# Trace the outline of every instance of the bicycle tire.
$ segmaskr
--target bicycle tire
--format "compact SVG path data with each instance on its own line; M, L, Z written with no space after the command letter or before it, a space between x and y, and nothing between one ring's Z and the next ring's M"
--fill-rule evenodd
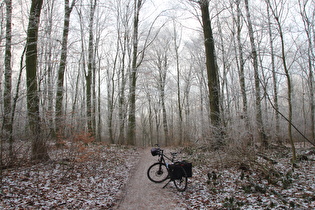
M147 172L147 177L148 175L149 180L155 183L161 183L165 181L165 180L169 178L169 174L168 169L167 170L166 164L158 162L150 166Z
M184 192L186 190L187 186L188 178L187 179L187 174L184 168L182 167L180 167L181 172L182 170L181 174L182 172L182 177L179 179L174 179L173 181L176 188L179 192Z

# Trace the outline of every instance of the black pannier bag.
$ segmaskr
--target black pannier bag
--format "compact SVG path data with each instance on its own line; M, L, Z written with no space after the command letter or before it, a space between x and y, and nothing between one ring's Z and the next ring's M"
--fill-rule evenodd
M184 160L185 161L180 162L183 164L183 167L186 173L187 177L192 177L192 163L190 163Z
M192 177L192 163L189 163L185 161L181 161L183 162L178 162L173 164L169 164L169 169L171 181L172 180L180 179L185 175L182 169L183 168L185 170L187 178L188 177Z
M160 154L160 149L158 148L152 148L151 151L152 156L156 156Z

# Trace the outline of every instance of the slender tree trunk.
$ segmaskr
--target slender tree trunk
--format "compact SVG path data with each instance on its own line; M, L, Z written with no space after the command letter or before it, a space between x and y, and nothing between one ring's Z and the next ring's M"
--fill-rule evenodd
M3 122L4 134L3 138L5 139L9 139L9 156L12 161L13 157L13 131L13 121L11 121L12 103L11 105L12 92L11 94L12 86L12 77L11 58L12 58L11 54L12 34L11 35L12 25L11 23L12 19L12 0L6 0L6 33L5 54L5 59L4 64L5 62L4 84L4 94L3 101L4 109Z
M93 51L92 68L92 84L91 88L92 100L92 133L95 138L96 136L97 129L96 124L96 104L97 100L96 95L96 73L97 69L96 62L96 53L98 50L98 38L96 38Z
M128 129L128 135L127 144L131 145L135 145L136 143L136 118L135 114L136 110L136 91L137 73L138 65L137 65L138 43L138 35L139 19L139 15L142 4L142 0L134 0L134 14L133 35L133 46L132 63L130 75L130 79L129 104L129 108Z
M151 146L154 139L153 138L153 132L154 128L153 123L154 125L153 121L154 113L153 115L154 110L151 100L151 96L147 93L148 107L149 110L147 111L149 112L148 117L148 121L147 119L149 126L149 135L148 133L149 140L151 144L150 144ZM161 143L159 138L157 138L156 141L154 141L156 144L160 144Z
M81 66L79 63L78 73L77 78L76 76L75 91L73 99L72 110L71 112L72 114L71 118L72 117L71 123L74 123L70 126L73 128L76 126L77 128L78 123L75 123L75 116L78 111L75 109L77 109L76 106L78 102L79 88L80 78ZM75 129L72 130L72 131L73 132ZM78 60L81 61L81 60L82 59ZM80 63L82 62L78 62Z
M178 34L174 23L174 43L176 62L177 83L177 102L178 106L179 124L179 142L178 142L181 146L183 139L183 124L182 103L181 95L180 76L180 63L178 48L179 50L179 44L177 40L178 36Z
M62 106L64 95L64 77L67 61L68 36L69 32L70 19L70 15L74 6L75 6L75 0L72 1L71 6L69 6L69 0L65 0L65 6L64 21L62 41L62 45L58 75L57 85L56 102L55 106L56 118L55 120L56 124L56 132L59 136L63 133L63 129L65 125L62 120L63 116L62 110Z
M50 131L53 137L55 137L55 127L53 114L55 109L55 103L54 105L55 95L55 83L54 85L55 72L53 71L54 67L54 53L55 44L54 46L55 41L53 37L53 27L54 21L53 16L54 18L55 0L48 0L46 5L47 7L47 13L45 18L43 21L47 22L44 27L44 39L47 39L47 43L43 46L44 58L46 64L43 72L45 77L43 85L44 92L43 95L44 95L43 100L44 104L43 109L43 114L47 116L47 120Z
M88 67L87 72L85 77L86 79L86 98L87 114L87 118L88 132L93 136L95 136L95 132L93 126L93 115L94 117L92 100L93 76L93 70L95 65L94 60L94 46L93 42L94 38L93 30L94 18L94 14L96 6L96 0L93 3L92 0L91 0L89 26L89 35L88 56Z
M245 0L245 4L246 10L247 15L246 15L248 23L249 36L251 45L251 53L253 61L254 72L255 88L255 102L256 108L255 106L256 116L256 122L259 139L263 147L268 147L268 143L265 132L262 117L261 104L261 100L259 72L258 61L258 57L255 44L254 33L252 26L249 8L248 0Z
M210 115L211 123L214 128L215 135L217 139L216 146L220 146L223 144L222 139L221 125L220 106L220 89L219 74L218 67L216 61L216 57L214 41L212 30L210 17L209 12L209 0L200 0L199 3L201 10L203 27L204 39L205 50L206 56L206 65L208 80L209 97L210 107Z
M107 79L108 77L107 92L108 116L108 129L109 133L110 143L113 144L115 143L114 132L113 123L114 101L115 79L115 74L119 50L117 49L115 57L113 64L114 66L112 70L112 72L111 73L109 68L107 71Z
M120 144L124 144L125 142L125 122L126 114L124 106L125 108L125 90L126 86L125 67L125 63L126 47L125 49L126 41L126 35L124 39L122 59L121 70L121 81L119 93L119 138L118 143Z
M228 124L227 123L226 119L230 119L231 118L230 114L231 108L230 110L230 105L229 101L230 101L229 93L227 76L229 72L230 65L228 64L226 52L224 44L224 36L222 30L221 22L219 18L217 18L217 24L218 30L220 37L220 44L223 64L223 73L221 83L222 89L220 94L221 94L220 100L219 105L220 103L220 107L226 107L222 104L224 104L224 99L226 98L225 102L226 101L228 101L226 108L220 112L221 114L221 122L224 127ZM224 92L226 92L225 96L224 93ZM227 114L227 118L226 116Z
M81 46L81 54L80 65L82 68L83 75L82 80L83 85L85 80L86 83L87 83L87 79L88 73L86 69L86 55L85 41L84 37L85 33L83 22L83 17L81 9L79 9L77 10L80 20L80 26ZM85 116L85 118L88 118L88 110L87 106L88 106L87 90L88 86L85 83L82 88L82 99L81 108L79 105L78 112L80 112L80 116ZM89 123L89 119L86 119L84 123L83 123L85 127L87 123L88 125ZM80 76L79 72L78 74L77 80L77 84L79 84ZM78 86L77 85L77 89L78 91ZM77 91L76 91L77 94L79 92ZM76 99L75 102L76 103L77 103ZM81 123L80 127L82 125ZM80 95L75 95L78 96Z
M311 18L309 18L307 14L307 10L312 2L313 1L305 1L305 3L303 3L299 1L300 12L304 25L304 29L307 36L308 46L307 54L308 58L308 83L310 95L310 100L309 100L311 124L310 128L311 132L311 137L315 142L315 110L314 93L314 74L315 68L314 70L315 56L314 49L315 38L315 34L314 23L313 23ZM315 16L314 12L313 15L313 21L315 17ZM312 34L312 32L314 37L313 38L314 40L312 40Z
M274 95L273 100L274 105L276 110L280 110L279 109L278 98L278 90L277 83L278 85L276 70L275 63L274 46L272 32L271 25L272 25L270 17L270 11L269 7L267 7L268 19L268 28L271 54L271 66L272 70L273 86ZM275 112L276 126L276 140L279 145L282 145L282 141L280 137L279 138L280 131L279 114L277 111Z
M280 36L281 42L281 50L283 66L285 71L285 75L287 80L288 91L288 103L289 107L288 116L289 121L288 126L288 133L290 142L291 144L293 157L292 155L292 161L295 162L296 158L296 154L294 142L292 134L292 113L293 115L292 108L292 91L291 78L289 72L289 70L286 63L285 53L284 40L282 29L279 22L278 23Z
M125 129L127 113L126 105L125 100L126 95L125 94L127 79L126 74L126 70L125 72L126 66L129 70L130 66L130 59L126 62L128 57L131 57L129 47L128 49L130 39L129 36L130 36L129 31L128 24L129 26L129 18L128 11L129 5L127 5L126 8L126 14L124 14L121 21L123 22L123 33L122 32L121 34L119 29L118 31L119 43L121 50L121 58L120 71L118 71L120 80L119 87L119 133L118 142L119 144L123 144L127 143L125 140ZM119 17L117 21L120 21ZM123 34L122 38L121 38L122 33Z
M245 67L244 69L245 63L245 62L243 54L243 45L241 39L242 25L241 21L242 17L241 9L240 6L241 0L237 0L236 2L237 6L237 18L236 22L237 32L237 42L238 50L239 70L239 78L241 91L242 97L243 113L243 117L245 121L245 124L247 131L250 131L250 124L248 114L247 97L246 90L245 73L244 75Z
M164 59L164 64L163 69L160 76L161 80L161 87L160 85L161 91L161 101L162 105L163 119L163 124L165 139L165 145L168 145L169 143L169 134L168 130L167 115L165 101L165 91L166 75L168 64L167 57L165 54Z
M101 71L99 68L98 75L98 122L97 139L100 141L102 141L102 125L101 108ZM99 65L100 67L100 64Z
M34 138L32 145L32 159L37 160L45 160L49 159L46 145L44 139L40 137L41 131L41 120L39 111L39 100L37 82L37 49L38 31L41 11L43 0L32 0L30 12L29 23L27 31L26 50L26 72L27 94L27 102L28 114L30 130Z
M285 49L284 36L282 29L282 27L280 21L280 17L277 13L276 9L271 7L272 6L268 0L268 4L275 19L277 25L280 38L281 46L281 56L283 67L285 72L285 76L287 80L287 88L288 100L287 98L288 104L288 130L289 140L291 145L292 151L292 162L294 163L296 160L296 151L293 138L292 135L292 113L293 115L292 108L292 91L291 78L287 64L285 53Z

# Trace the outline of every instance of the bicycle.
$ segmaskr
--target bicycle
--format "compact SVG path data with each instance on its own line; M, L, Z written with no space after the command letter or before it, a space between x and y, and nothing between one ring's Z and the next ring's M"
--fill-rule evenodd
M171 151L171 157L169 157L164 154L164 150L163 150L159 147L155 148L151 148L151 154L154 156L159 156L158 161L149 167L147 174L149 180L155 183L161 183L169 179L168 183L162 188L165 188L169 183L169 182L173 181L175 186L178 191L182 192L186 190L188 177L192 177L192 164L185 161L178 161L174 162L175 158L177 155L177 153L172 153ZM165 160L165 158L171 162L171 164L168 164Z

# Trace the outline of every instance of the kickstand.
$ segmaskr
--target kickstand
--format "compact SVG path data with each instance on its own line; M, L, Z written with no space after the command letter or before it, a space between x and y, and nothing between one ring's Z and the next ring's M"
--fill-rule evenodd
M169 179L169 181L164 185L162 189L163 189L173 180Z

